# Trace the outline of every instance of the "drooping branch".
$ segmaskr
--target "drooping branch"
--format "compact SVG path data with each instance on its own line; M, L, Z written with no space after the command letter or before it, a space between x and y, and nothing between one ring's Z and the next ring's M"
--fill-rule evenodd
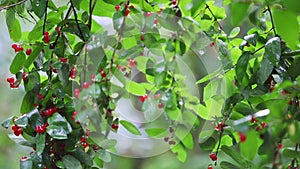
M222 30L223 32L223 28L219 21L218 21L216 16L215 15L208 4L207 3L205 8L209 10L209 11L213 17L215 22L217 22L217 23L219 27L219 31L220 31Z
M85 42L85 39L83 35L83 33L80 27L77 14L76 10L73 3L73 0L70 0L71 7L73 11L76 24L79 31L80 35Z
M16 6L20 5L26 2L28 0L22 0L16 3L5 6L0 7L0 11L15 7Z

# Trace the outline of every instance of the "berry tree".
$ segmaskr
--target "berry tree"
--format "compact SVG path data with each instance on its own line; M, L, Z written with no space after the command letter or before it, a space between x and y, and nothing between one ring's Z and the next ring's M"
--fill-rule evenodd
M22 88L26 93L20 106L20 113L2 122L2 127L13 130L13 139L22 140L21 145L32 147L32 152L21 158L20 169L55 168L77 169L98 168L111 161L110 152L122 155L127 154L118 150L116 144L126 144L119 140L120 134L132 136L129 141L140 143L139 138L146 139L158 145L138 157L152 156L166 149L170 149L179 161L185 162L188 157L187 152L197 146L206 153L210 162L206 164L207 168L237 169L242 168L289 168L294 169L299 167L300 117L299 99L300 86L299 37L300 3L296 0L261 0L245 1L223 0L68 0L58 3L52 0L0 1L0 11L5 10L6 22L11 38L14 42L11 46L16 53L9 69L12 75L7 81L12 89ZM34 27L28 32L23 32L20 21L34 23ZM109 18L109 26L105 26L99 16ZM219 154L229 157L222 159Z

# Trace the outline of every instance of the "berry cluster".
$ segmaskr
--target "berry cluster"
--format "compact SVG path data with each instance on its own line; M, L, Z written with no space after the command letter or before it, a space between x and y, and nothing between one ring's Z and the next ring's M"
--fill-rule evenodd
M52 107L48 109L41 113L42 116L48 116L48 117L59 111L59 109L55 107Z
M38 125L36 126L35 131L38 133L45 133L46 132L46 128L50 125L48 123L44 123L46 124Z
M12 77L6 79L9 84L10 84L10 88L14 89L19 87L20 83L21 82Z
M141 96L139 97L141 98L139 98L142 103L146 101L149 97L146 93L145 95Z
M12 126L12 129L15 135L17 136L22 135L23 132L21 127L20 127L16 125Z
M71 79L75 79L77 74L76 68L77 67L73 66L70 72L69 76Z
M14 43L13 42L12 47L15 51L16 52L23 51L24 49L21 45Z
M89 145L85 136L82 136L80 139L80 143L85 149L89 147Z

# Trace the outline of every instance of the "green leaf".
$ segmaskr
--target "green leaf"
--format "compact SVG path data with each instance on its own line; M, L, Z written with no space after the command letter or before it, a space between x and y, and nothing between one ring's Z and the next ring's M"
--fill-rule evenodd
M183 138L182 142L185 147L189 149L193 149L194 147L194 142L193 137L191 133L187 133L187 135Z
M28 124L28 118L27 114L25 114L19 117L14 120L14 123L20 127L26 127Z
M170 120L171 119L178 122L182 121L182 117L181 112L179 108L172 109L166 108L165 110L168 116L169 118L170 116Z
M32 93L31 92L27 92L24 97L22 101L21 108L20 107L20 112L21 114L26 113L30 111L34 108L33 103L34 105L34 98Z
M62 157L62 161L64 165L66 168L67 169L82 169L82 166L79 160L74 157L70 155L66 155Z
M117 141L113 139L106 139L97 144L100 146L100 147L104 149L108 149L114 147L117 143Z
M56 113L49 117L47 121L48 121L49 126L47 128L47 133L55 139L67 139L67 134L68 134L72 132L72 128L71 126L64 117L63 117L58 113Z
M258 75L258 82L262 84L263 83L266 81L271 74L273 70L274 66L276 66L278 63L280 59L281 50L280 43L281 43L279 38L278 37L274 37L267 42L265 49L265 54L260 66L260 68L257 73Z
M103 162L109 163L110 161L111 163L111 157L110 153L105 150L101 149L97 151L97 154L100 159L104 161Z
M141 96L145 95L146 93L146 91L142 84L137 83L133 81L127 80L126 83L126 90L130 93L134 95Z
M32 73L31 73L27 76L25 81L24 82L25 91L28 92L35 88L36 86L37 88L40 83L40 76L38 72L34 72Z
M14 57L14 58L10 66L10 72L13 74L15 74L21 70L26 59L25 53L21 51Z
M121 124L131 133L135 135L141 135L141 133L137 127L131 123L127 121L123 120L120 120L120 124Z
M203 150L205 151L209 151L213 149L214 148L216 144L216 140L214 138L210 137L207 139L203 142L199 143L199 147ZM209 133L209 137L211 134L212 133ZM202 131L201 135L203 133ZM208 136L204 137L205 138ZM224 145L223 147L225 147ZM199 136L200 138L200 135Z
M39 133L36 135L36 141L35 139L36 143L35 141L36 145L36 153L39 155L43 153L45 146L45 136L47 135Z
M224 169L239 169L242 167L239 167L231 163L226 161L222 161L220 164L221 168Z
M20 169L32 169L33 165L33 163L31 159L29 158L25 159L27 160L21 160L20 163Z
M220 148L222 148L224 146L228 146L228 147L233 145L233 139L228 135L223 135L221 140L219 140L217 144L215 146L214 150L215 152L219 144L219 142L221 142L220 145L219 149Z
M147 134L149 136L155 138L160 137L168 130L161 128L147 128L149 129L145 129L145 131Z
M32 4L31 2L32 8L33 10L36 15L40 18L42 18L44 16L45 12L46 5L46 1L43 1L33 0Z
M286 41L287 46L293 49L298 49L297 45L299 42L299 24L297 20L297 16L295 12L289 10L285 10L275 9L271 12L273 12L274 18L274 25L278 34L280 35L282 39Z
M237 36L240 32L240 27L237 27L233 28L229 34L228 38L233 38Z
M1 123L2 127L6 128L7 129L9 127L13 120L15 116L13 116L5 120Z
M237 62L235 72L236 70L236 76L239 84L241 85L243 84L244 86L247 85L248 77L247 73L247 69L251 54L250 52L244 52L240 57Z
M177 153L177 159L183 163L186 161L187 157L187 153L185 149L181 144L177 144L176 146L172 147L171 146L171 150L173 153Z
M63 63L61 68L57 70L58 76L63 86L66 86L68 84L69 78L69 73L70 75L69 68L69 64L65 63Z
M87 165L85 166L89 166L89 167L93 165L93 161L91 157L82 149L78 147L75 149L75 152L73 154L74 157L78 159L81 163Z
M293 159L294 158L300 159L300 152L298 151L293 150L289 149L284 149L283 152L283 156L289 158Z
M244 167L248 166L248 162L243 156L242 157L240 153L236 151L233 147L223 146L222 149L222 151L232 158L235 161L239 164Z
M247 15L247 11L250 5L250 3L242 2L234 2L230 4L230 11L232 11L231 17L231 21L233 25L234 26L238 26L243 20Z
M242 143L240 143L240 148L241 154L249 160L252 161L254 158L258 153L258 149L262 142L258 134L255 130L250 130L246 135L246 141Z

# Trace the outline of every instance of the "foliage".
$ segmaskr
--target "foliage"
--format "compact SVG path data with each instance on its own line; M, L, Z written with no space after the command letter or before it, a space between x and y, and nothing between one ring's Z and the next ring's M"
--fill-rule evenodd
M207 165L218 165L223 168L297 168L299 157L299 96L300 84L299 71L299 4L297 0L255 1L241 1L225 0L221 6L219 1L203 0L148 0L138 1L120 0L116 1L104 0L71 0L66 4L59 6L50 0L1 1L0 9L6 11L6 23L12 40L16 42L12 47L16 53L10 67L10 72L16 76L7 79L12 89L24 85L25 93L19 114L4 121L1 125L6 128L12 127L16 139L21 140L20 145L32 147L33 151L29 156L21 158L20 169L41 168L102 168L103 164L111 161L110 152L114 152L117 141L108 137L110 133L118 133L121 127L136 136L145 135L165 141L180 161L185 162L188 157L187 151L198 146L203 150L209 152L212 163ZM191 86L183 62L186 57L193 62L193 56L201 55L199 51L204 49L217 51L220 64L216 70L207 72ZM119 115L117 108L118 102L123 99L131 100L136 108L144 113L145 122L155 122L158 113L163 114L162 123L148 125L143 129L135 123ZM115 32L111 34L94 20L94 16L104 16L110 18ZM35 23L33 29L28 32L23 32L19 20ZM231 157L233 162L225 161L218 157L219 152ZM235 27L228 31L223 25L223 21L229 21ZM192 87L204 88L202 94L189 92ZM241 25L247 17L252 27L248 30ZM206 120L211 125L204 131ZM200 70L198 65L194 73Z

